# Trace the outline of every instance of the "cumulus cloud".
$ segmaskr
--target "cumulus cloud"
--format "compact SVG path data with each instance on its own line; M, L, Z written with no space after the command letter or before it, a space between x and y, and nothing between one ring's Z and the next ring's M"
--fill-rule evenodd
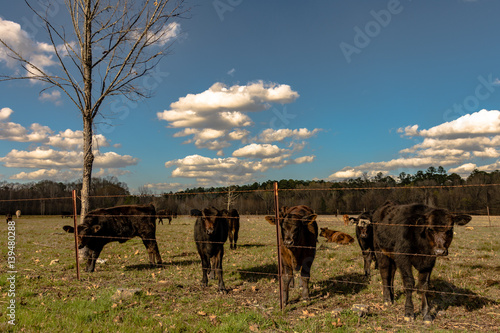
M143 186L143 187L152 191L153 192L177 192L182 190L186 188L187 186L183 184L179 183L149 183L144 185Z
M263 158L275 157L282 154L287 150L281 149L276 145L264 144L250 144L233 152L232 156L239 157Z
M172 160L165 163L165 168L175 167L171 174L172 177L195 179L199 185L221 185L247 183L252 181L259 174L271 168L280 168L286 165L308 163L314 161L314 156L306 156L293 159L289 159L290 155L285 155L261 159L263 160L255 159L231 157L225 158L211 158L198 155L191 155L181 159Z
M492 167L498 165L499 161L478 167L477 163L481 160L488 160L500 158L500 152L498 148L500 144L500 111L494 110L482 110L475 113L465 115L455 120L426 129L419 129L418 124L399 129L398 132L411 137L422 137L423 141L400 151L401 156L389 161L367 163L354 167L347 167L331 174L327 179L334 180L341 180L354 177L359 177L365 173L375 174L379 171L386 173L400 169L425 169L431 166L437 166L450 167L449 172L455 172L461 175L468 175L474 168L483 168L493 171Z
M36 42L31 39L26 31L22 30L21 26L17 23L0 18L0 35L3 41L13 49L23 56L23 58L30 62L41 70L45 70L48 66L53 66L57 64L53 59L54 55L54 50L52 45L45 43ZM0 47L0 62L5 63L7 67L14 69L19 65L17 61L11 57L12 52L2 45ZM37 74L39 73L34 67L28 67L28 70ZM25 75L31 76L30 72Z
M234 85L229 87L219 82L215 83L207 90L197 94L189 94L170 104L170 109L157 113L158 120L168 121L168 126L172 128L185 128L174 135L178 137L192 135L194 137L184 143L195 143L198 148L207 148L213 150L219 150L231 145L227 141L236 140L245 140L248 136L249 132L243 129L254 124L250 117L247 113L262 111L270 108L272 103L290 103L296 100L299 96L297 92L293 91L289 85L280 84L259 81L245 85ZM218 134L216 143L213 137L206 137L207 133Z
M259 134L258 139L261 142L267 143L274 142L280 142L288 138L297 140L301 140L310 138L316 134L321 130L317 128L311 131L306 128L294 129L295 130L289 129L276 129L269 128L264 130Z
M49 101L55 104L56 105L61 105L62 103L61 98L61 94L59 90L55 90L51 92L44 92L40 94L39 99L40 101L44 102Z
M404 129L398 129L398 131L408 136L419 136L431 138L460 137L466 135L466 136L500 134L500 111L495 110L489 111L484 109L482 110L471 114L467 114L455 120L438 125L427 130L418 130L418 125L409 126Z
M31 143L40 145L36 147L32 147L28 150L13 149L3 157L0 157L0 163L9 168L24 168L37 170L26 172L21 172L11 176L10 179L23 180L52 179L69 180L81 177L83 154L83 132L79 130L75 131L68 129L55 134L50 128L36 123L31 125L28 129L19 124L9 121L13 111L9 108L1 108L0 113L0 140ZM95 150L94 171L93 176L121 175L129 172L122 169L138 163L138 159L128 155L121 155L114 152L100 152L99 148L109 147L110 143L105 136L98 134L93 137Z

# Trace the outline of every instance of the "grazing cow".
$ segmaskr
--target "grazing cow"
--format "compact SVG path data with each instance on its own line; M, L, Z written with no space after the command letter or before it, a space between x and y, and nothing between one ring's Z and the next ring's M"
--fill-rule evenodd
M208 285L208 274L213 278L217 273L218 281L218 288L220 292L225 293L227 292L224 285L222 264L224 251L224 244L228 237L228 222L222 211L217 210L215 207L202 209L204 211L191 212L197 214L194 229L194 237L196 244L197 250L200 256L202 265L202 278L201 283L204 287Z
M233 209L228 212L227 210L224 210L224 216L225 214L228 220L229 229L229 233L230 249L236 249L240 224L240 220L238 211L235 209Z
M163 226L163 220L161 219L165 218L168 219L170 225L172 220L172 215L170 211L165 209L166 210L158 210L157 213L156 218L158 218L158 223L161 223Z
M339 231L331 230L327 228L320 228L320 232L319 236L325 237L327 240L327 242L333 242L344 245L353 243L354 241L353 237L345 233Z
M12 222L12 214L8 213L7 215L6 213L6 223L10 222L11 220Z
M345 214L343 216L344 225L347 226L349 223L349 215Z
M21 216L21 210L17 210L16 213L15 212L17 218L20 218Z
M414 310L412 298L412 292L415 286L415 282L412 271L412 265L419 272L417 289L422 296L422 315L425 323L429 323L433 320L429 310L427 295L430 280L430 276L438 256L446 256L453 237L453 224L466 225L471 219L471 215L453 214L446 210L430 207L423 204L414 204L400 205L389 201L375 211L372 216L375 249L382 279L384 304L388 305L394 302L394 278L396 269L399 269L402 277L406 296L404 320L409 321L414 319Z
M371 222L371 214L368 212L364 212L356 218L350 218L350 223L355 225L355 231L359 246L360 246L364 260L364 272L367 279L371 279L371 262L374 261L376 270L378 267L377 258L376 260L373 238L373 226Z
M300 271L302 288L302 299L309 299L309 283L311 267L315 257L316 251L316 245L318 237L318 226L316 220L317 216L309 207L302 205L291 207L282 207L279 216L282 240L280 250L282 262L282 277L284 293L283 298L284 305L288 303L288 296L290 284L293 280L294 270ZM274 216L266 216L265 219L270 223L276 225L276 221Z
M103 248L107 243L115 241L122 243L132 238L137 236L141 238L148 252L150 264L161 264L162 262L155 236L155 220L156 212L154 207L151 203L150 205L135 205L119 206L94 210L88 213L85 217L83 223L77 226L78 234L79 248L88 248L88 255L86 271L93 272L95 268L95 264ZM69 233L74 233L74 227L66 225L62 228Z

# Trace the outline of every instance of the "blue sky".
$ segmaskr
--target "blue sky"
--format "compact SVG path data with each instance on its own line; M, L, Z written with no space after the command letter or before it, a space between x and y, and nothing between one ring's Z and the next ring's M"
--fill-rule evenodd
M163 59L154 75L140 84L154 89L155 96L136 104L118 97L104 105L96 129L99 150L94 176L115 175L134 192L141 188L157 193L197 186L222 186L285 178L338 180L381 172L393 176L441 165L447 170L466 176L475 168L487 171L500 170L500 20L500 2L491 0L395 1L299 1L200 0L186 2L192 6L190 18L172 21L172 53ZM52 91L41 94L41 83L11 81L0 83L0 179L9 182L25 182L43 179L70 181L81 177L80 143L82 124L80 113L70 101ZM0 5L0 37L46 60L49 68L51 54L42 47L47 39L23 1ZM0 48L0 73L13 73L19 70ZM53 19L62 23L65 17L64 8L55 6Z

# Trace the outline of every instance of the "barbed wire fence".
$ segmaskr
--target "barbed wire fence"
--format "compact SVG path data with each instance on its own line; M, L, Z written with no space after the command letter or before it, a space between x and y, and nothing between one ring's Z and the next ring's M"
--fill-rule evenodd
M236 193L243 193L266 192L272 194L274 201L273 208L275 220L280 221L280 214L279 193L287 193L325 191L347 191L388 190L406 190L409 188L393 187L384 187L380 188L374 187L353 187L306 189L279 189L276 182L273 189L265 190L247 190L243 191L231 190L227 190ZM225 272L235 272L242 274L265 276L275 279L279 282L280 308L284 310L283 297L281 252L282 242L282 236L281 225L278 221L276 224L276 243L260 244L264 246L276 247L276 259L277 273L267 272L262 272L250 270L225 268ZM33 198L0 200L0 202L6 202L13 203L19 201L54 200L71 200L73 208L72 216L75 230L78 230L77 223L78 216L77 203L78 197L76 191L73 191L72 197L48 198ZM488 224L480 225L475 225L475 228L488 228L496 236L500 224L492 224L492 217L496 223L499 218L490 216L490 208L487 203L486 209L473 210L459 213L478 214L482 214L486 213L488 217ZM478 295L471 293L467 293L452 291L424 290L413 287L413 291L421 292L424 291L429 294L437 294L452 297L464 297L480 299L486 299L485 296ZM433 186L413 186L410 188L427 189L440 189L500 186L500 184L479 184L475 185ZM341 227L345 226L341 215L338 213L334 215L330 215L320 221L323 226L337 227ZM202 195L223 195L228 192L222 191L215 191L211 192L162 194L162 196L172 196L187 195L191 196ZM352 281L341 279L331 278L327 279L332 283L338 283L365 286L370 285L370 276L367 282ZM74 242L77 280L80 280L78 241L77 233L75 232ZM117 241L121 240L125 241L135 237L97 236L86 236L88 237L102 237L112 241ZM399 254L411 256L429 256L424 254L404 253L399 253L395 252L392 254ZM106 198L115 197L131 197L128 195L112 195L108 196L93 196ZM135 217L140 216L145 217L145 215L120 215L123 217ZM305 246L301 247L306 248L317 249L317 247ZM140 196L144 198L152 197L151 195ZM326 248L327 251L335 251L334 249ZM357 259L362 260L361 252ZM187 217L190 215L178 215L182 217ZM415 227L414 225L399 225ZM350 215L357 215L350 211ZM251 245L252 243L238 245ZM142 239L145 240L157 240L155 239ZM39 244L43 246L51 246L49 245ZM500 300L494 300L497 304ZM422 224L417 227L424 227ZM158 215L154 215L155 220ZM313 272L312 276L314 276L314 265ZM472 260L477 257L471 257Z

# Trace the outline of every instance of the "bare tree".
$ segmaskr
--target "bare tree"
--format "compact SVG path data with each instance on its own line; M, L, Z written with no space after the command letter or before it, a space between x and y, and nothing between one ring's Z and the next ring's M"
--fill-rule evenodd
M122 95L131 100L136 100L151 96L152 92L139 84L138 79L149 76L172 44L171 37L176 34L177 26L175 22L170 23L171 19L188 11L182 7L184 0L145 0L141 1L127 0L65 0L71 24L70 34L64 26L58 27L48 14L50 6L49 2L46 13L37 12L28 1L24 1L43 23L56 59L57 69L49 71L25 55L13 45L9 45L4 38L0 37L0 42L12 58L22 66L24 73L12 75L1 75L0 80L37 80L45 83L42 92L49 89L59 89L72 101L81 113L83 121L83 181L81 193L81 219L85 216L89 209L90 186L94 159L93 142L93 128L95 117L99 115L104 101L113 96Z
M231 186L228 187L227 200L226 202L227 206L227 211L230 211L230 207L233 205L236 200L240 195L240 193L237 193L235 192L233 187Z

